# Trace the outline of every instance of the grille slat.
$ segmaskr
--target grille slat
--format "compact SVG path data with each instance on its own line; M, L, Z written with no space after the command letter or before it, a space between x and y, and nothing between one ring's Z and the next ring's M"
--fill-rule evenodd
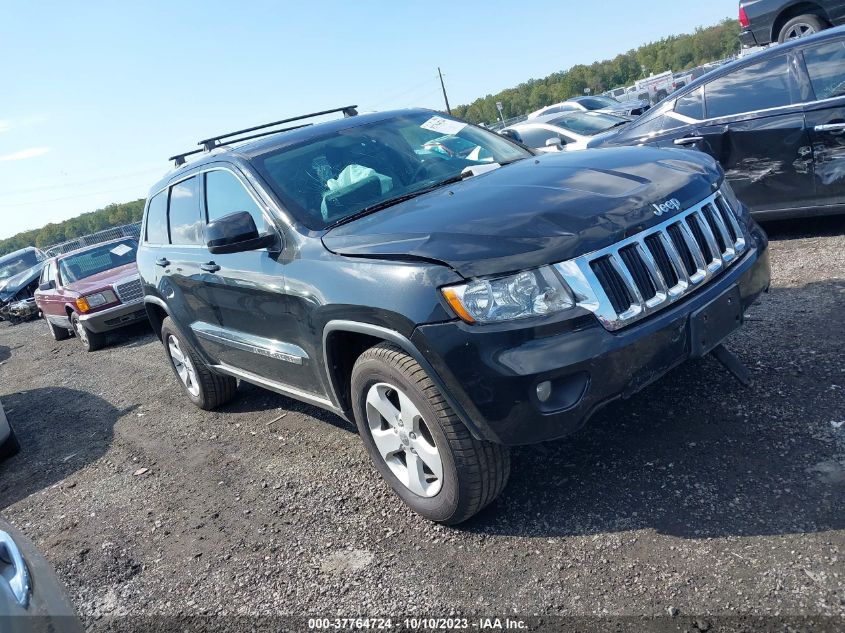
M677 284L679 279L666 248L661 238L661 234L648 236L645 241L647 248L651 253L660 272L667 286L671 288Z
M143 291L140 278L138 278L133 280L115 285L115 292L122 303L132 303L141 300L143 297Z
M643 299L648 300L652 299L657 293L657 289L645 263L641 255L637 250L637 245L632 245L619 250L619 254L623 263L627 268Z
M555 265L572 289L581 306L594 312L606 329L617 330L673 303L708 281L736 260L747 246L741 226L722 193L717 192L700 203L653 227L607 248Z

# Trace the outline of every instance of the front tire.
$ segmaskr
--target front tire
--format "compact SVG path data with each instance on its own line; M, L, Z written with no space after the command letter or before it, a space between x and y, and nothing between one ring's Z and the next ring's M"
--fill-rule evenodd
M66 328L56 326L49 321L45 314L44 319L47 324L49 332L55 341L62 341L68 339L70 336L70 331Z
M778 39L779 43L803 37L817 33L823 30L828 26L822 18L814 14L805 14L793 18L784 24L779 34Z
M473 438L420 365L400 348L386 342L366 350L357 360L352 370L351 389L356 424L366 448L377 469L394 491L412 510L430 520L447 524L457 524L470 518L494 500L506 486L510 470L509 452L506 447Z
M237 389L237 381L234 377L217 375L208 369L192 346L187 341L169 316L162 322L161 337L169 363L185 393L196 406L204 410L212 410L233 399Z
M83 346L89 352L96 351L104 346L106 338L103 334L90 331L81 321L79 317L76 313L72 313L70 321L77 338Z

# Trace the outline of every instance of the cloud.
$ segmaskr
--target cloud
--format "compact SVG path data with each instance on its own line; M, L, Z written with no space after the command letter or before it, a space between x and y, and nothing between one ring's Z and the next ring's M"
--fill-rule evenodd
M50 151L50 147L36 147L32 148L29 148L8 154L0 155L0 161L11 161L22 160L42 156ZM2 126L2 122L0 122L0 126ZM0 131L2 131L2 127L0 127Z

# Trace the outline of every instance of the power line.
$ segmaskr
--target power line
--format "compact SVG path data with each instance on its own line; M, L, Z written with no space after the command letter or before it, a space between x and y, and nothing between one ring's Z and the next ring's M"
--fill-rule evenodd
M133 172L93 179L50 185L43 187L35 187L2 192L2 198L25 194L79 186L111 181L154 173L163 173L167 169L164 167L148 168L142 171Z

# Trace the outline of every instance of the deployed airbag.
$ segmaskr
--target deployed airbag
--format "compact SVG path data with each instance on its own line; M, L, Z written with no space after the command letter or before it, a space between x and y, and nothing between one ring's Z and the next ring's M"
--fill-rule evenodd
M376 193L384 194L393 188L393 182L391 178L375 171L374 169L357 164L351 164L344 168L336 179L330 179L326 181L327 190L324 194L321 205L321 214L324 220L328 221L331 216L336 216L348 203L361 202L355 194L364 191L369 192L375 190ZM350 195L356 200L348 200L344 199Z

